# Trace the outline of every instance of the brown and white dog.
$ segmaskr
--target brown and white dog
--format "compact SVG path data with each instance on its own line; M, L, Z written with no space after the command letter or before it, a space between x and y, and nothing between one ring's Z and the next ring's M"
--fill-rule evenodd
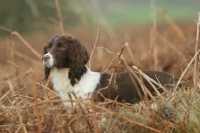
M85 47L81 44L79 40L70 36L65 36L55 35L45 47L44 46L43 64L45 67L45 79L49 79L48 78L51 72L52 81L54 89L58 92L62 100L67 100L79 98L87 98L89 93L93 93L94 91L104 87L108 86L111 75L106 73L102 74L98 72L94 72L89 69L86 65L89 59L89 54ZM137 92L135 88L138 88L143 97L144 95L141 86L138 81L134 78L136 84L133 84L128 74L129 73L118 73L115 79L115 83L108 92L108 89L100 90L101 96L98 92L88 97L95 97L95 101L104 101L104 96L105 98L116 99L120 102L126 102L133 103L142 100L142 99ZM145 74L163 86L167 85L167 88L177 80L174 76L167 73L155 71L143 71ZM144 84L149 91L154 95L156 95L155 91L149 83L144 78L143 80ZM164 91L155 84L159 92L163 92ZM72 105L68 101L63 103L67 106ZM69 94L74 92L76 96Z

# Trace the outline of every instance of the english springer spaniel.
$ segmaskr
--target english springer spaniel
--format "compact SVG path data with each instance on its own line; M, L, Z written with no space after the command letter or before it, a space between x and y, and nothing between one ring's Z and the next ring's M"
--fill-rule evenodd
M95 101L103 101L107 98L121 102L126 102L133 103L142 100L141 95L144 96L141 85L139 83L135 78L133 78L135 83L133 84L130 77L128 73L120 73L116 75L115 79L115 83L112 84L108 90L108 88L104 89L99 89L108 86L111 75L106 73L100 74L102 73L91 71L86 65L89 59L89 54L85 47L81 44L79 40L70 36L65 36L55 35L45 47L44 46L43 64L45 67L45 79L49 79L48 78L51 72L52 81L54 89L58 92L62 100L68 100L72 99L73 100L77 98L87 98L89 92L94 94L88 96L91 97L93 97ZM173 76L167 73L155 71L143 71L145 74L163 86L167 85L167 89L169 84L173 84L178 79ZM143 78L143 82L146 87L151 93L152 95L156 95L156 93L152 86L149 82L144 79ZM155 85L160 93L164 90ZM68 101L63 103L67 106L72 105ZM139 90L140 95L139 95L136 89L140 89ZM101 93L93 93L93 92L99 91Z

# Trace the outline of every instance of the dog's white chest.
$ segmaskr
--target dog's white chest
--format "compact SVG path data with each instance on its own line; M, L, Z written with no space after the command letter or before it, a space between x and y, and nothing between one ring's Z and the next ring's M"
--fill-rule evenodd
M92 72L89 70L84 74L78 82L78 83L73 86L71 85L70 80L68 76L69 72L69 69L58 69L56 68L52 69L51 75L54 89L58 92L62 100L74 100L78 98L86 99L84 98L90 98L91 95L90 95L95 89L98 83L99 83L100 75L99 73ZM65 102L63 103L67 106L71 105L71 103L69 102Z

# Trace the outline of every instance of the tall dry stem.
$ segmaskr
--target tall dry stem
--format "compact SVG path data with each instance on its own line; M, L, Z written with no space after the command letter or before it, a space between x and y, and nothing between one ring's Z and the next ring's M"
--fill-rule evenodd
M161 9L159 8L158 7L156 11L168 22L175 31L180 38L181 38L182 42L185 42L186 40L186 38L181 29L167 14Z
M41 56L28 42L16 31L14 31L5 27L1 26L0 25L0 29L2 29L3 30L11 33L11 35L15 35L16 36L24 43L27 48L31 50L31 52L39 58L41 58Z
M89 61L89 67L91 70L91 62L92 56L94 52L97 42L99 34L100 28L100 21L98 21L98 27L96 39L94 45L92 46L92 50Z
M199 86L195 86L193 92L190 94L189 99L187 105L186 112L185 110L182 122L182 126L184 122L189 121L189 113L191 109L194 97L196 93L199 88Z
M158 69L158 65L157 50L157 43L156 45L157 39L156 33L157 31L157 20L155 19L157 19L156 15L157 17L156 6L156 0L151 0L150 3L151 12L152 24L153 24L150 32L150 45L149 54L150 56L153 52L153 66L154 70L157 70ZM152 62L149 63L152 64Z
M37 105L37 94L36 83L35 85L36 78L34 73L32 69L30 69L32 81L32 90L34 98L34 102L35 108L34 106L36 115L37 118L38 130L39 133L43 132L42 131L42 124L41 123L39 111Z
M157 34L156 34L158 38L162 40L162 41L168 45L170 46L168 47L171 47L177 54L182 55L180 56L184 59L182 60L186 60L187 59L183 52L182 52L177 48L176 47L174 44L165 38L157 32Z
M198 16L197 28L196 41L195 48L195 52L196 54L198 50L199 38L200 23L200 13L199 11ZM193 82L195 87L198 77L198 54L195 58L194 73L194 77Z
M55 0L56 7L57 15L58 13L59 25L61 34L64 35L65 34L64 30L63 21L61 10L59 2L59 0Z
M112 89L110 89L113 84L114 82L115 84L115 78L117 69L120 63L122 54L127 44L126 42L123 47L121 49L120 53L118 55L118 59L116 64L114 68L114 71L111 76L108 86L108 97L110 100L110 90Z
M93 113L93 119L94 125L95 133L99 133L99 129L96 117L96 113L94 105L94 99L91 99L91 106Z

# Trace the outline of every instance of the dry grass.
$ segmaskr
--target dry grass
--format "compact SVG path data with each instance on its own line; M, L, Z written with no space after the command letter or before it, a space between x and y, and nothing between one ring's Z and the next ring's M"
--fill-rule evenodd
M40 55L19 33L3 27L0 28L9 32L13 35L7 38L6 49L7 62L1 66L0 84L0 132L23 132L27 133L38 132L46 133L51 132L58 132L71 133L75 132L86 133L92 132L101 133L121 133L140 132L138 133L155 132L194 132L198 133L200 130L200 95L199 91L200 83L197 79L196 85L191 82L182 83L181 88L176 89L178 85L174 85L175 91L166 91L162 94L158 93L157 97L151 96L143 85L139 77L138 79L141 84L145 94L151 97L152 101L147 100L133 105L119 103L115 100L105 99L104 103L94 103L92 99L83 99L69 100L61 101L57 93L53 91L49 82L43 82L41 77L43 74L43 69L39 59ZM88 44L94 44L92 48L86 44L87 49L92 49L93 56L90 62L91 68L112 73L110 84L112 84L116 72L125 71L132 72L137 70L140 74L140 69L156 68L156 69L175 73L185 79L191 79L194 70L193 61L198 54L190 51L194 51L194 47L188 46L195 37L194 30L185 32L161 11L160 12L163 16L171 25L164 29L157 27L155 34L157 47L156 45L155 49L157 53L156 58L149 54L148 40L149 33L137 35L133 32L134 39L127 43L122 47L116 44L114 46L112 38L105 41L106 32L99 33L99 25L95 40L88 40L92 38L89 33L81 34L79 29L79 34L74 31L70 32L78 38L82 35L86 35L81 40L87 39ZM16 49L15 40L11 37L14 35L18 37L23 44L37 57L36 59L28 55L26 51L20 52ZM122 29L121 32L115 32L117 37L122 43L126 42L124 38L121 34L127 34L122 30L129 31L126 29ZM67 108L63 106L62 102L73 102L77 104L71 108ZM59 22L63 22L58 1L55 1L59 18ZM59 23L60 32L64 35L63 24ZM104 57L110 57L107 64ZM99 60L103 60L103 64L98 64ZM129 66L135 65L136 70ZM96 47L97 43L97 39L100 47ZM152 61L156 60L156 66ZM173 64L177 64L175 70ZM96 66L102 66L101 70ZM192 30L190 24L188 29ZM184 47L182 41L186 42ZM147 65L148 60L152 60ZM153 83L152 79L147 79ZM21 59L15 59L16 56ZM141 76L147 77L141 73ZM173 58L180 57L176 60ZM106 41L108 45L104 44ZM193 57L187 55L192 55Z
M174 92L165 91L162 95L155 97L152 96L153 102L156 103L156 108L151 108L152 101L141 102L130 106L129 105L120 103L107 99L102 103L95 103L90 99L79 99L72 101L78 103L74 108L65 108L62 103L63 101L59 99L58 95L53 91L43 82L37 82L36 73L41 72L41 67L34 69L21 70L18 63L13 58L13 53L17 53L14 48L13 44L9 44L7 48L7 54L9 63L7 66L8 72L1 75L1 81L0 116L0 128L1 132L95 132L99 133L108 132L122 132L126 133L131 132L200 132L199 126L200 112L199 104L200 105L198 89L199 89L199 83L197 83L196 87L191 83L183 84L181 88ZM138 66L137 61L131 53L131 49L129 45L125 44L117 58L114 60L118 60L114 68L115 73L119 67L121 62L125 63L127 68L126 60L122 56L125 49L129 51L129 58ZM36 60L33 65L38 66L39 62ZM189 63L187 69L191 67L191 63ZM72 102L69 100L65 100L65 102ZM26 58L31 59L31 57L25 56ZM127 69L130 73L133 70ZM13 42L10 38L9 43Z
M176 92L166 92L163 97L156 97L157 109L152 109L144 102L130 106L107 99L104 103L98 103L90 102L89 98L82 107L78 105L67 110L62 104L62 100L58 100L58 96L46 87L40 83L35 82L34 73L30 70L19 76L15 76L6 81L7 80L1 81L8 83L2 85L6 91L2 94L0 101L0 114L1 132L41 132L78 132L196 132L200 131L199 126L199 106L200 102L199 99L200 95L198 93L196 88L188 84L184 86ZM78 99L74 101L78 103L83 101L82 99ZM176 95L172 99L171 95ZM20 82L16 82L17 78ZM24 91L30 92L26 94ZM192 102L192 105L187 105ZM71 109L70 113L67 112ZM154 117L154 119L150 118Z

